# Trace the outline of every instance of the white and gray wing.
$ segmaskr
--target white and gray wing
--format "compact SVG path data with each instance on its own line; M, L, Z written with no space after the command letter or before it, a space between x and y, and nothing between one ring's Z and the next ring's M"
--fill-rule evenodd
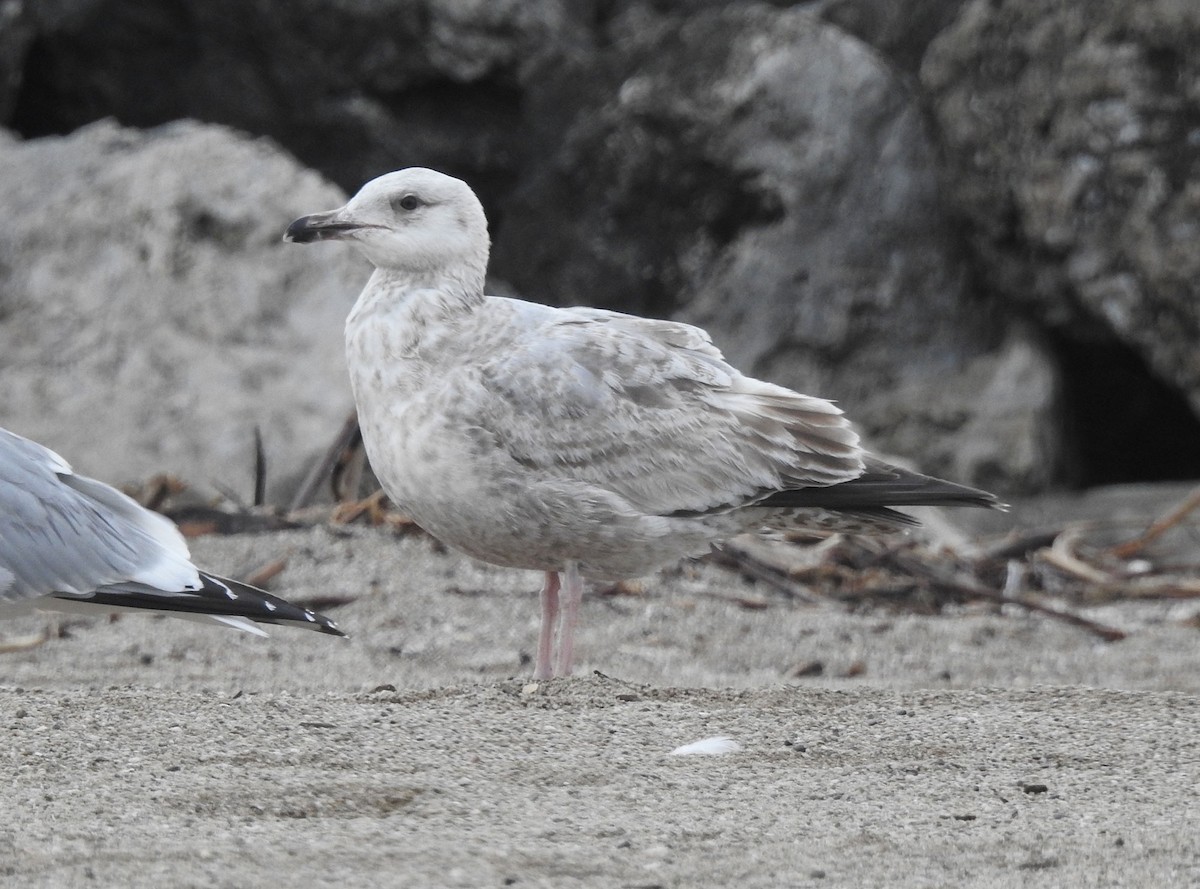
M49 597L48 608L70 603L107 608L149 610L186 616L201 615L247 630L246 621L294 624L340 634L331 620L249 586L202 572L192 564L185 540L169 519L144 508L111 486L73 473L69 464L53 451L0 428L0 604L8 605Z
M165 589L179 589L200 584L197 570L190 562L186 544L176 528L163 517L142 508L136 502L107 485L76 475L60 456L38 444L5 431L0 431L0 565L12 579L0 593L0 599L12 600L56 593L84 594L106 585L131 581Z
M470 384L483 388L472 400L479 409L472 418L531 478L582 481L619 495L642 512L657 515L700 515L745 506L784 488L834 485L857 477L863 473L863 454L858 438L838 408L829 402L746 377L730 366L701 329L673 322L648 320L598 309L556 311L552 319L513 339L508 348L484 358Z

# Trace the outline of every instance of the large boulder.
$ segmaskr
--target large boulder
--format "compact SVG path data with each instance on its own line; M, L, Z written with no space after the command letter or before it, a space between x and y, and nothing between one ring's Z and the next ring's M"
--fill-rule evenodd
M0 233L0 425L56 448L81 471L118 484L167 470L195 483L219 485L249 499L253 474L253 430L258 426L265 440L272 499L279 500L336 431L352 404L343 361L342 321L369 269L347 251L299 251L280 242L288 221L308 211L340 205L345 195L265 139L247 137L218 126L182 123L142 132L100 122L68 137L0 143L0 184L5 222Z
M1194 411L1200 412L1200 66L1200 4L1178 0L974 0L928 50L921 73L946 150L948 197L967 224L966 230L990 286L1020 310L1068 341L1123 345L1146 362L1151 372L1187 396ZM1111 421L1113 405L1135 413L1146 395L1145 387L1099 396ZM1165 436L1154 430L1154 417L1147 417L1142 448ZM1174 440L1170 448L1195 446Z

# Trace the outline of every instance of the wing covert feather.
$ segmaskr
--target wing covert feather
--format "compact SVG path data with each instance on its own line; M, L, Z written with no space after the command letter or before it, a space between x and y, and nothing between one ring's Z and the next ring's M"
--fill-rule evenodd
M474 420L534 479L575 479L619 495L643 512L661 515L718 511L756 501L782 488L831 485L857 477L864 468L857 436L833 403L746 377L726 363L705 332L691 326L588 309L538 326L512 342L506 353L483 363L469 384L482 386L486 398L463 396L484 406Z

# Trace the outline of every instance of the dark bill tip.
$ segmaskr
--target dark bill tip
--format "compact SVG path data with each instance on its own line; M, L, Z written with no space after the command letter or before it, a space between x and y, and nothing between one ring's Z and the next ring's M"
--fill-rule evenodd
M336 239L359 228L356 224L335 221L331 219L332 214L316 214L299 218L292 222L288 227L283 237L285 241L297 243L307 243L329 239Z

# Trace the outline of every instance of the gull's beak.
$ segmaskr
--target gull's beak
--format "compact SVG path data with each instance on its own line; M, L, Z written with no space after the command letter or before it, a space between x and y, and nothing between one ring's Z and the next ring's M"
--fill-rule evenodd
M343 239L349 234L367 226L345 220L341 215L341 210L309 215L297 219L289 225L283 237L284 242L305 243L323 240Z

